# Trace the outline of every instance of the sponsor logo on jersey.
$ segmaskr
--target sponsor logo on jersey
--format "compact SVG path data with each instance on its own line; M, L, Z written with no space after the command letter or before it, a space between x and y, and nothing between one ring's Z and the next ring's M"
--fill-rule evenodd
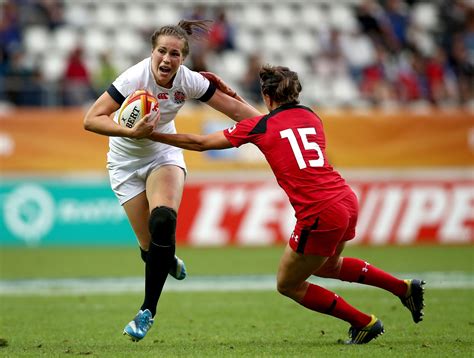
M158 93L157 97L156 95L157 99L166 100L168 99L168 94L163 92L162 93Z
M236 125L234 125L226 130L229 131L227 132L231 133L236 129Z
M186 99L186 97L184 93L180 91L176 91L174 94L174 102L178 104L184 103L184 102Z
M294 230L291 235L291 239L292 239L297 243L298 243L299 237L297 234L295 234Z

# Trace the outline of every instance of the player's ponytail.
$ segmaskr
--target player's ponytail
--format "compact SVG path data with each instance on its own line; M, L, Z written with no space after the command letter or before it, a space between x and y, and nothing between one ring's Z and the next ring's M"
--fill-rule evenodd
M189 37L192 37L196 39L201 39L206 37L209 33L211 20L181 20L177 26L183 29Z
M267 95L275 102L279 104L295 103L299 103L299 93L301 92L302 88L296 72L292 71L287 67L266 65L261 68L259 75L261 82L261 87L262 93Z
M189 54L189 44L188 39L191 38L198 40L206 38L210 30L210 26L211 20L182 20L176 25L167 25L162 27L154 32L151 38L152 49L154 49L157 43L157 39L161 36L174 36L184 41L184 45L182 51L184 58Z

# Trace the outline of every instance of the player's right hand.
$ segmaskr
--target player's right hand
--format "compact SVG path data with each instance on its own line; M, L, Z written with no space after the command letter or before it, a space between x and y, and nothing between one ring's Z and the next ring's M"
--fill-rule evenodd
M214 73L210 72L201 71L200 74L202 75L215 85L219 90L231 97L236 98L238 97L236 91L232 89L229 85L224 82L221 77L220 77Z
M149 113L142 118L136 124L131 130L132 132L130 136L131 137L136 139L140 139L148 137L154 130L160 118L160 114L159 110L157 111L153 111Z

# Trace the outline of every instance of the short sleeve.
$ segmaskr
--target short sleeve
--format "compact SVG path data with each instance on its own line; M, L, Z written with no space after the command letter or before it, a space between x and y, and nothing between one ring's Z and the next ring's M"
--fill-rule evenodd
M186 66L180 66L183 73L184 88L186 92L188 98L198 99L204 102L208 101L212 97L216 90L216 87L206 78L199 73L194 71L189 70Z
M237 123L233 126L224 130L223 133L224 135L234 147L239 147L244 144L251 142L253 143L256 139L257 135L255 134L250 134L258 121L262 117L254 117L256 118L251 118L243 120Z
M117 103L122 104L126 97L137 89L142 87L143 82L142 78L146 77L147 75L146 71L148 62L143 61L129 68L119 75L112 84L107 91Z

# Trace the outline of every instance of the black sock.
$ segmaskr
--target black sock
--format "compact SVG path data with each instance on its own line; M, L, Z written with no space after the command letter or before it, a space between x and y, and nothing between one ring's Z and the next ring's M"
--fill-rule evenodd
M143 261L144 262L145 262L146 264L147 260L148 251L143 250L139 245L140 250L141 258Z
M175 245L165 247L156 245L151 243L148 253L145 268L145 298L141 308L141 310L149 309L154 317L156 313L156 308L164 285L174 259L175 251Z

